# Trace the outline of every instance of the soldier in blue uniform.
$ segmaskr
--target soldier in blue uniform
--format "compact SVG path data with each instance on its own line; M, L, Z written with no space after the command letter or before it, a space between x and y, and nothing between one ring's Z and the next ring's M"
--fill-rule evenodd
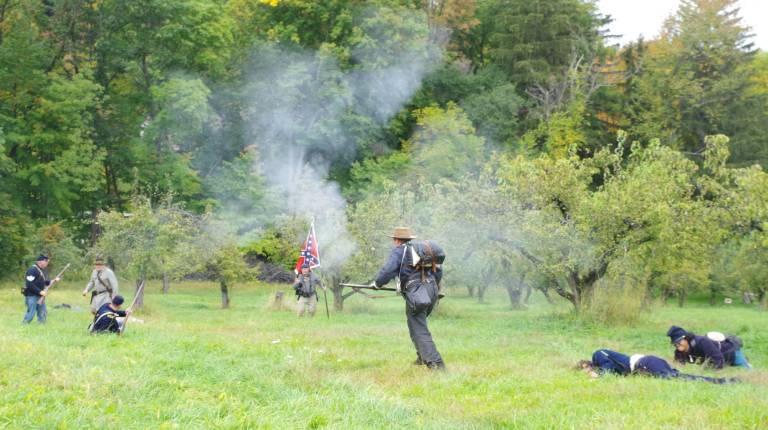
M735 379L715 378L681 373L676 369L672 368L666 360L656 356L636 354L630 356L614 351L606 349L601 349L594 352L591 360L582 360L578 362L577 368L587 373L592 377L596 378L606 373L624 376L635 374L647 375L665 379L675 378L680 379L701 381L721 384L739 381Z
M53 283L58 282L60 278L56 278L52 280L48 280L44 271L48 265L49 261L49 257L41 255L36 258L36 263L27 270L25 276L25 287L22 294L25 296L26 312L23 321L24 324L30 324L36 312L38 323L45 323L47 318L47 310L45 302L38 304L38 300L46 295L45 288Z
M734 341L734 338L723 337L722 341L718 342L709 338L708 336L698 336L678 326L671 326L667 334L675 348L675 361L684 364L700 364L717 369L722 369L725 365L752 368L741 349L741 345Z
M91 327L91 333L120 333L122 329L124 318L128 316L128 312L119 309L124 302L124 298L119 295L115 295L110 303L106 303L100 307L95 316L94 321Z
M412 265L412 256L405 252L410 241L416 238L407 227L396 227L392 236L394 247L386 263L381 269L372 285L375 288L382 287L391 280L397 278L397 288L404 297L406 304L406 317L411 339L417 351L417 358L414 364L425 365L430 369L441 370L446 369L442 358L435 345L427 324L427 319L437 302L438 298L438 288L442 275L442 270L438 267L433 270L426 270Z

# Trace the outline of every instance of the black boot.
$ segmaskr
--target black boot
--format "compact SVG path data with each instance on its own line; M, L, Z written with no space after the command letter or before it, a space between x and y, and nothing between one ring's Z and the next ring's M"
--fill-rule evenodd
M437 362L431 362L426 364L427 366L430 370L445 371L446 369L445 364L441 361Z

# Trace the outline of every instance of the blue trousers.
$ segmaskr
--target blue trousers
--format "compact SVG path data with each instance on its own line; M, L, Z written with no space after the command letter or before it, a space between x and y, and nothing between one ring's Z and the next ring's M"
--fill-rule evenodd
M40 297L38 296L25 296L26 311L23 322L25 324L29 324L34 317L35 313L37 313L37 318L39 323L45 323L47 318L47 308L45 302L41 305L38 305L37 302Z
M752 367L745 357L745 355L741 349L738 349L734 354L734 359L733 366L738 366L743 367L748 369L752 369Z

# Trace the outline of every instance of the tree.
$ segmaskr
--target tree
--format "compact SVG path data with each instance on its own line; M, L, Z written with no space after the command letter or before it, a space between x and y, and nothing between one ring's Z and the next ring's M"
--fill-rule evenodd
M118 268L127 276L132 276L137 279L136 288L152 278L158 278L169 272L178 279L190 271L185 258L190 248L189 240L196 234L195 217L182 209L182 207L167 200L161 205L153 206L149 198L138 196L133 201L131 212L107 211L100 213L98 218L102 231L96 246L96 252L115 261ZM143 293L137 302L138 307L143 305Z
M231 242L215 248L213 252L208 254L205 259L205 272L213 276L219 283L221 294L222 304L222 308L226 309L230 307L230 302L229 289L234 283L254 280L258 274L256 270L247 266L242 253L234 243Z
M5 154L3 131L0 127L0 252L7 257L0 259L0 274L9 273L20 266L22 257L29 252L27 243L24 239L29 234L27 224L23 221L21 208L17 202L14 188L9 178L14 166L13 162Z
M659 136L664 142L699 156L705 149L704 136L719 134L731 136L732 162L739 164L765 161L764 146L768 121L765 115L765 95L753 90L755 73L753 59L755 54L748 28L742 22L736 0L687 0L682 2L676 14L666 22L660 39L649 44L643 73L637 79L637 90L642 102L635 104L637 120L630 128L631 137L643 140Z
M88 267L84 257L84 250L76 245L72 235L61 223L48 224L37 229L33 238L31 246L35 253L41 252L50 257L53 261L56 268L62 268L69 262L72 266L67 273L70 275L81 276L85 275ZM37 254L28 255L30 262Z
M740 286L743 291L757 291L762 308L768 310L768 272L765 264L768 258L768 238L765 231L768 214L768 176L760 166L733 169L725 166L729 153L727 147L728 139L722 136L718 139L709 139L707 143L711 161L707 166L713 173L713 180L706 183L704 189L714 201L720 212L720 223L728 234L724 235L721 258L725 259L725 275L720 278Z
M558 75L569 66L575 53L592 59L602 46L602 37L600 29L610 21L599 14L596 6L593 2L577 0L501 0L497 8L490 7L495 13L486 17L496 23L490 38L490 52L492 61L505 69L521 91L525 91L536 83L544 83L553 75Z

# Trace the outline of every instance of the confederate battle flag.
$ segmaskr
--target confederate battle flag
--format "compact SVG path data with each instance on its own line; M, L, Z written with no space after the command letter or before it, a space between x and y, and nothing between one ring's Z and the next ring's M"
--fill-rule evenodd
M312 221L308 234L295 267L296 274L301 272L301 266L306 262L308 263L311 269L313 269L320 266L320 263L318 249L318 244L315 233L314 223Z

